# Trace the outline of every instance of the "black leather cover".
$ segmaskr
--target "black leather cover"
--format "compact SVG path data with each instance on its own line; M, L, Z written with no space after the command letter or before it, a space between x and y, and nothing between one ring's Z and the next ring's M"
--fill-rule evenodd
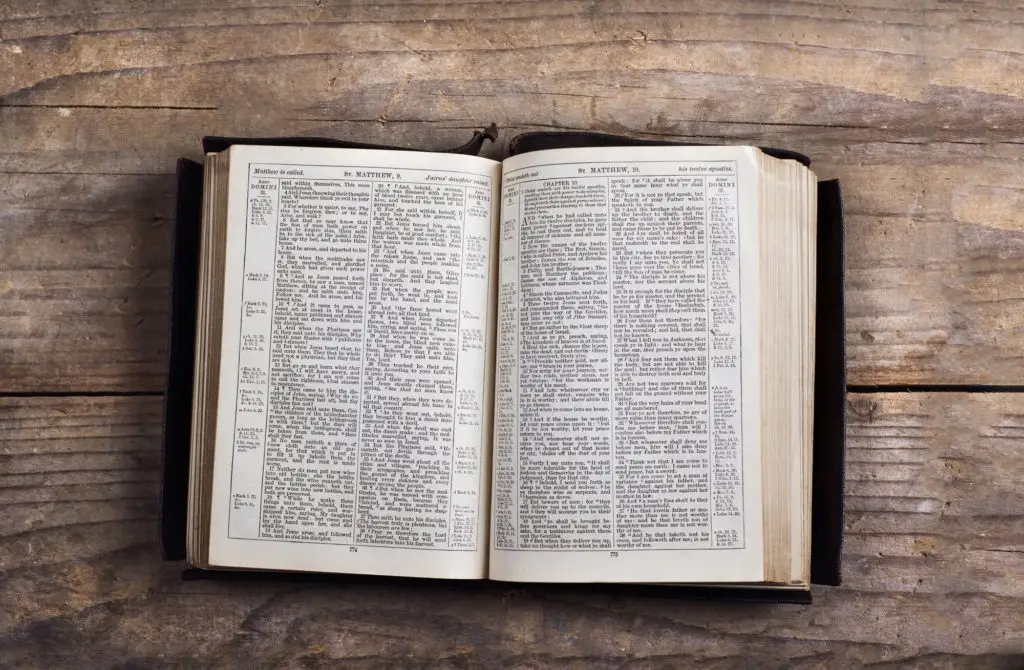
M450 149L432 150L398 147L386 145L364 143L328 138L306 137L254 138L213 136L205 136L202 141L204 153L214 153L222 151L235 144L250 145L338 148L420 151L429 151L435 153L455 153L473 155L478 155L485 141L495 142L498 136L497 126L492 123L487 127L475 132L470 140L464 144Z
M812 482L812 540L811 573L812 583L837 586L841 583L841 560L844 523L845 424L846 388L844 298L844 233L842 195L838 180L819 181L818 190L817 289L816 324L815 397L813 439L814 445Z
M844 226L839 181L819 181L817 302L814 429L814 463L812 479L812 584L837 585L841 582L845 445L845 334L843 298ZM203 181L201 164L183 159L178 162L178 192L172 278L172 322L164 421L164 463L161 524L164 559L182 561L185 557L189 446L193 373L197 278ZM408 583L439 590L497 591L542 589L544 593L585 591L606 593L757 602L811 603L811 593L787 589L686 587L632 584L534 585L385 578L389 582ZM697 145L693 143L648 140L587 132L541 132L521 134L510 142L510 155L545 149L602 146L642 146ZM340 583L374 583L383 578L357 575L331 575L279 572L199 570L186 569L184 579L279 580ZM206 151L220 151L233 144L394 149L400 148L311 138L266 139L207 137L203 142ZM494 125L474 134L473 140L450 152L476 154L486 139L495 139ZM788 150L765 148L767 154L811 165L808 157Z
M547 598L587 594L609 596L653 597L664 599L732 601L741 603L790 604L811 604L812 597L809 591L737 586L724 587L629 583L530 583L483 580L433 579L345 574L308 573L273 571L207 570L191 568L183 571L182 580L208 580L244 582L278 582L329 585L334 588L372 584L400 585L404 589L415 589L440 598L450 597L452 593L465 594L487 593L502 596L512 593Z
M202 214L203 166L195 161L180 158L177 164L178 184L174 236L172 249L171 326L163 422L163 472L161 498L161 535L164 560L184 560L186 553L186 528L195 343L200 233Z

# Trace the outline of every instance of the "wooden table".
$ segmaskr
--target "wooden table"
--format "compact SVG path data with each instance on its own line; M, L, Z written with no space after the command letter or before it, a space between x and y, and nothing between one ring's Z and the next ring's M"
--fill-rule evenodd
M225 664L455 666L594 666L841 667L864 663L931 668L1024 667L1024 89L1024 10L1005 1L870 3L639 0L369 3L258 0L225 8L212 0L97 0L88 14L76 0L25 0L0 4L0 623L0 664L12 666ZM844 587L815 589L814 607L696 603L667 599L373 586L299 586L179 581L179 565L161 563L156 538L161 399L168 324L168 268L176 156L199 157L202 134L310 134L433 148L455 145L492 120L504 132L494 156L514 133L534 128L583 129L788 147L810 154L819 176L843 179L847 208L849 436Z

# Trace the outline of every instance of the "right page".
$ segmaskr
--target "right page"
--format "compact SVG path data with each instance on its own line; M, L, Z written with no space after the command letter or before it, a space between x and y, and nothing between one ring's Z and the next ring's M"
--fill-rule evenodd
M537 151L507 159L503 169L490 566L490 579L541 582L759 582L764 578L758 341L758 151L747 147L614 147Z

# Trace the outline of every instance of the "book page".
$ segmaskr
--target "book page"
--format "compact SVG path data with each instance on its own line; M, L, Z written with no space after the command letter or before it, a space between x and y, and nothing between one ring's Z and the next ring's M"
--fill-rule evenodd
M763 578L757 355L757 172L753 148L631 147L538 151L507 159L503 170L490 578L513 581L757 582Z
M489 451L488 334L492 327L491 293L500 163L470 156L393 151L233 146L231 152L223 332L209 563L217 566L445 578L483 578L486 572Z

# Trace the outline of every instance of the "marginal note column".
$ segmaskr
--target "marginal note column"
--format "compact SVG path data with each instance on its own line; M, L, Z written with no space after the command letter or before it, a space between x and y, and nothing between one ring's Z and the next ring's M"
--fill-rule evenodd
M254 539L260 536L261 483L266 441L268 390L270 363L271 307L273 299L274 254L246 253L244 257L240 313L225 318L237 318L240 325L240 349L238 355L238 377L234 380L224 380L237 385L231 470L231 487L228 537ZM273 249L276 243L279 202L279 179L275 176L259 176L250 165L245 238L246 249Z
M742 439L740 329L739 231L737 177L734 169L723 172L725 166L718 166L718 172L706 180L708 247L708 275L709 391L711 422L711 523L713 531L712 541L715 548L736 548L744 545Z
M489 437L483 434L485 393L478 382L486 368L487 324L488 314L483 301L465 299L468 294L489 295L491 275L490 237L492 194L490 187L475 183L464 186L464 225L462 239L462 266L460 284L458 368L452 462L450 479L449 549L477 549L482 525L486 525L488 520L480 518L482 477L491 475L482 471L482 446Z
M493 546L499 549L517 549L519 540L518 525L518 454L519 392L518 375L520 314L519 301L519 231L521 223L521 188L507 183L502 192L499 273L496 368L495 375L495 431L493 448L494 476L492 495L492 530Z

